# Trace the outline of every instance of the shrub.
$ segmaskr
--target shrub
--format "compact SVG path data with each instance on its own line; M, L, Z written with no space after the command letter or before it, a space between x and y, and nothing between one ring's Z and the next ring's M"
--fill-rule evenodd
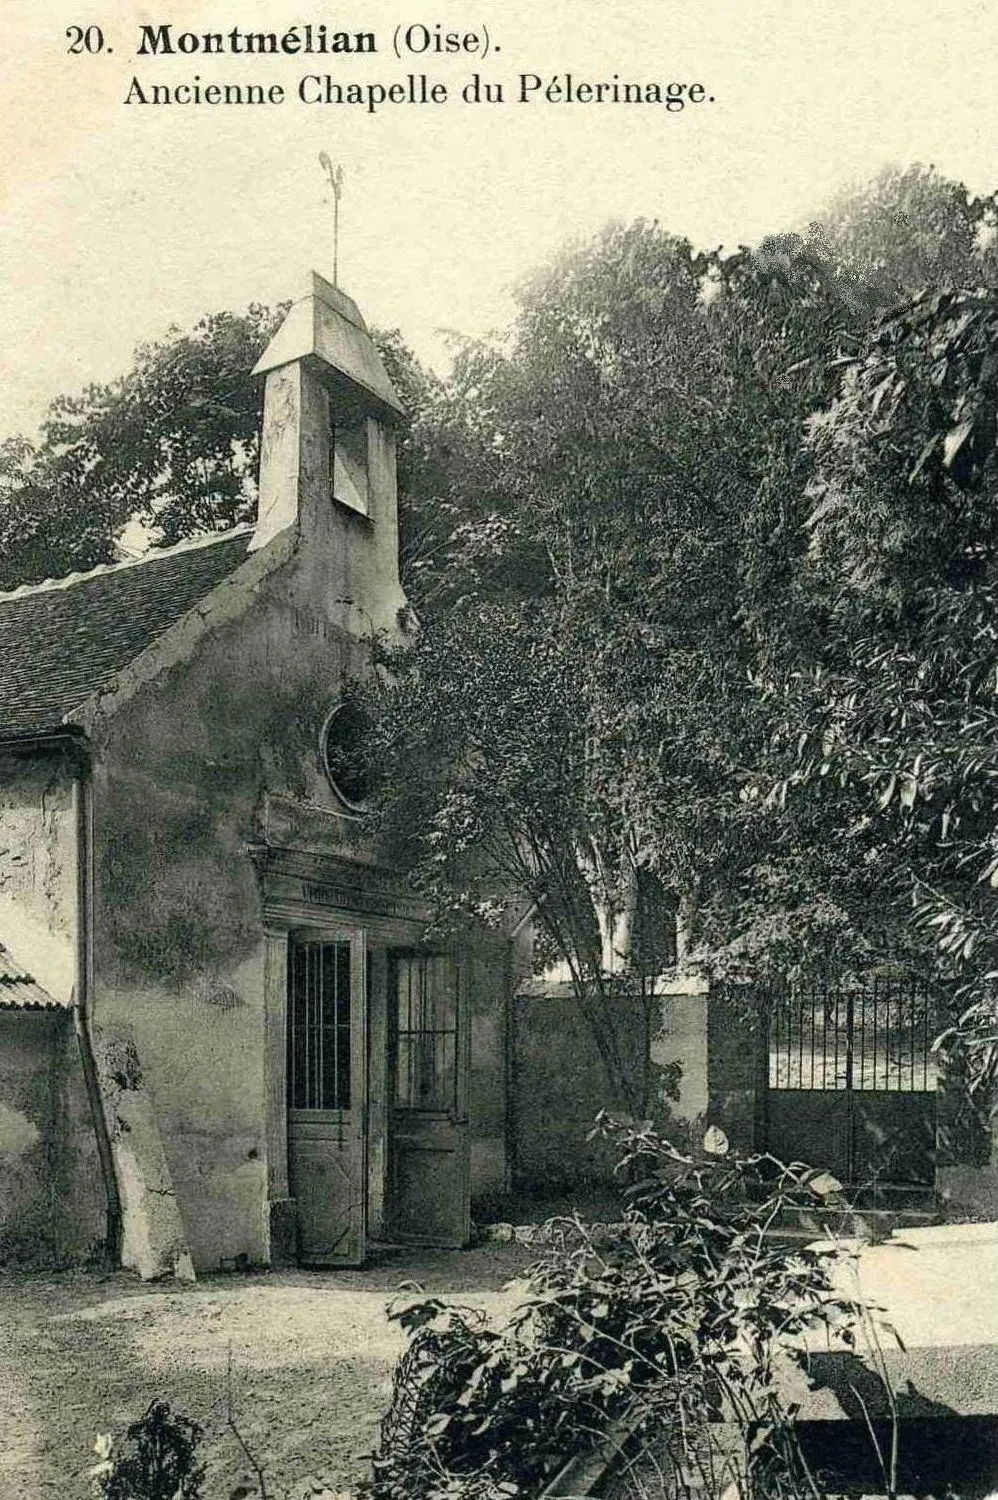
M625 1187L619 1224L588 1227L577 1218L552 1221L553 1247L528 1276L526 1296L504 1325L491 1329L479 1312L426 1299L392 1313L411 1336L398 1370L374 1465L374 1500L496 1500L539 1492L570 1456L609 1445L619 1447L622 1462L639 1449L669 1466L672 1486L692 1485L716 1496L735 1479L743 1496L819 1494L794 1437L793 1414L782 1403L773 1367L778 1348L807 1329L837 1324L849 1343L852 1308L831 1291L829 1255L778 1245L766 1232L785 1208L816 1206L811 1169L784 1166L770 1157L683 1153L650 1130L622 1126L602 1117L596 1128L616 1139ZM716 1439L722 1430L737 1437L725 1452Z
M95 1492L103 1500L200 1500L205 1468L197 1462L197 1450L203 1433L200 1425L183 1415L174 1413L167 1402L155 1399L140 1419L128 1427L126 1435L129 1450L114 1457L111 1438L100 1436L95 1446L102 1460L92 1472Z

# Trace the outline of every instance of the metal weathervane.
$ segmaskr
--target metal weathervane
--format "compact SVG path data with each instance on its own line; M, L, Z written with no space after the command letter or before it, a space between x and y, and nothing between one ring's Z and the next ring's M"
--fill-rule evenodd
M333 285L338 287L339 214L340 200L342 192L343 174L342 166L338 165L334 166L326 152L322 151L319 155L319 162L328 177L333 194L334 212L333 245Z

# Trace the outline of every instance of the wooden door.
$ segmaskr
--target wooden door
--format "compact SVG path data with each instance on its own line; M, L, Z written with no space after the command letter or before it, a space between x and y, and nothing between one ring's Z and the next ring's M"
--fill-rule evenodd
M405 950L391 951L388 964L391 1079L388 1218L390 1235L399 1241L454 1248L466 1244L470 1234L470 1193L468 1109L469 1009L465 973L452 954L431 954Z
M304 1264L358 1266L364 1260L366 1227L366 1001L365 946L362 932L345 932L336 936L297 938L289 944L288 989L288 1141L291 1190L297 1202L299 1257Z

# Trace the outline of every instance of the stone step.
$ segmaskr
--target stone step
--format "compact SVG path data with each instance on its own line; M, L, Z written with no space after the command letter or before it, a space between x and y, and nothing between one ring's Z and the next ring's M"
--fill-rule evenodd
M887 1240L896 1232L912 1228L939 1225L942 1215L933 1207L866 1208L842 1205L811 1209L787 1209L777 1216L769 1232L771 1237L782 1240L804 1242L828 1235L877 1243Z

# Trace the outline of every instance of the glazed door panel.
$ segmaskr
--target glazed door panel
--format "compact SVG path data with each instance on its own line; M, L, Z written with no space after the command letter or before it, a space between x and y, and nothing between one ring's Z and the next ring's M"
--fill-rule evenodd
M395 949L389 956L389 997L391 1088L390 1159L388 1216L391 1236L398 1241L454 1248L466 1244L470 1233L470 1189L468 1104L469 1010L465 971L451 954L429 954Z
M327 938L294 939L288 946L288 1140L290 1187L297 1204L300 1261L306 1264L356 1266L364 1262L366 1227L366 1055L366 1008L365 947L362 933L354 932Z

